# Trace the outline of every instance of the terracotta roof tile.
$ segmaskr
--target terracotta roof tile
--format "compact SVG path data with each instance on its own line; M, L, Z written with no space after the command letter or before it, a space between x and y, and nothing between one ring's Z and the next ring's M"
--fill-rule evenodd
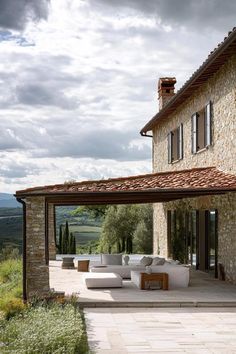
M16 196L26 195L55 194L61 193L70 195L71 194L91 192L121 192L144 191L182 190L189 189L216 189L214 190L225 189L236 191L236 175L232 175L219 170L214 167L208 167L206 168L198 168L187 170L157 173L128 177L114 178L105 180L89 181L76 182L67 184L61 184L30 188L16 192Z

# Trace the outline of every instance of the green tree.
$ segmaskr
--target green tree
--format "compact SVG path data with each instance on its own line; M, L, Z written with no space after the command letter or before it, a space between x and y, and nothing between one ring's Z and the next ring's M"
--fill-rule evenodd
M73 254L76 254L76 239L74 234L73 237Z
M66 223L63 235L63 243L62 248L63 254L68 254L69 250L69 228L68 221L66 221Z
M91 217L96 219L97 218L104 218L105 214L109 207L108 205L86 205L84 206L80 206L73 211L72 214L73 216L77 215L81 215L85 213L86 213Z
M153 208L152 204L144 204L139 206L139 221L133 236L134 249L135 253L139 253L150 254L153 252Z
M72 232L71 231L69 235L68 250L68 254L73 254L73 239L74 237Z
M60 225L59 230L59 237L58 250L59 254L60 254L64 253L62 252L63 238L63 225Z
M104 222L102 228L100 247L109 252L121 252L132 253L133 249L133 234L136 228L138 220L138 205L118 205L116 206L110 206L107 210L105 216Z

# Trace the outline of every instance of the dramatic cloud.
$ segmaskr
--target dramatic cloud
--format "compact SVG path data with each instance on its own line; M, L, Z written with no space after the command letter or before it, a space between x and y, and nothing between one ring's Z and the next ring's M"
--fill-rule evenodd
M17 30L23 30L25 27L28 21L37 21L41 19L47 19L48 14L48 10L49 0L0 0L0 28L10 29Z
M171 26L177 25L182 26L195 27L195 29L201 28L202 31L211 28L209 27L216 29L216 20L217 22L217 27L225 28L225 24L228 23L229 29L235 25L236 2L231 0L197 0L150 0L146 1L142 0L118 0L120 1L112 0L90 0L91 5L104 12L104 6L114 13L121 15L126 14L133 10L140 12L145 16L154 17L158 20L160 20L165 24Z
M10 192L30 186L54 183L62 183L66 180L95 179L151 172L151 139L140 137L139 131L158 110L157 93L157 81L160 76L177 76L177 90L201 64L211 50L220 42L235 23L236 3L229 1L210 0L206 1L184 0L56 0L46 1L14 0L0 1L0 184L0 192Z

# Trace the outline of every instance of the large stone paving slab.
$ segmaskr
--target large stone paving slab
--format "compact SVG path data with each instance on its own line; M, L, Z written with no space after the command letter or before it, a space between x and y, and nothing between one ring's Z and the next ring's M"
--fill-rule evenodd
M195 306L193 304L209 306L211 302L215 306L217 302L219 306L223 306L227 303L233 303L236 307L236 286L213 278L207 274L202 272L192 273L189 287L166 291L161 290L147 291L138 289L131 281L123 281L123 288L103 289L87 289L82 280L82 274L76 270L65 269L61 269L61 261L50 261L50 286L56 290L63 291L67 294L78 293L80 303L86 306L92 306L95 304L99 306L109 303L111 307L113 302L115 306L122 303L127 305L132 306L136 303L140 307L145 305L150 306L156 303L163 306L179 305L184 306Z
M231 354L236 353L236 308L172 308L167 309L153 308L142 308L138 309L130 308L84 308L88 337L89 345L92 352L97 354L150 353L190 353L195 354L212 353Z

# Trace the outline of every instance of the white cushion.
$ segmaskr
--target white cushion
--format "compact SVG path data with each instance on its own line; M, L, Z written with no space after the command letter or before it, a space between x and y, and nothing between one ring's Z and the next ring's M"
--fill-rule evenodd
M181 264L180 261L177 260L167 259L166 262L173 265L180 265Z
M102 265L122 265L122 254L101 254L101 261Z
M145 256L140 260L140 264L146 266L150 266L151 265L153 260L152 257L148 257Z
M152 265L155 265L153 266L158 265L163 265L165 262L165 258L158 257L154 257L152 263Z
M119 265L109 265L105 267L92 267L90 268L90 272L99 273L114 273L118 274L124 279L130 279L131 277L131 270L136 270L145 271L145 266L138 264L140 265L126 265L121 266Z
M83 279L88 289L89 288L107 288L122 287L122 279L119 274L111 273L86 273L83 275Z

